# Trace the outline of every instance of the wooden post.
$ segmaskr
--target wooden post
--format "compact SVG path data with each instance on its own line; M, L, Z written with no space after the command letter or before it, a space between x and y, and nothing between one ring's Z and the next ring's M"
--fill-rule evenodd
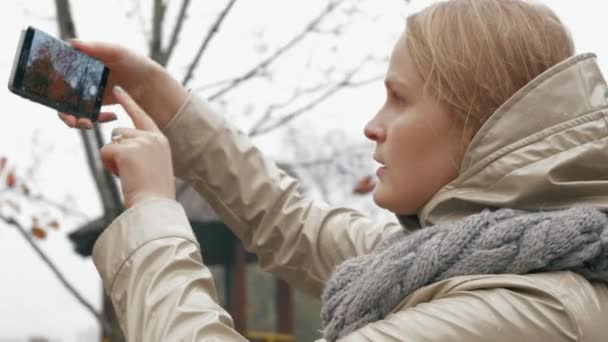
M234 245L234 265L233 272L234 272L231 297L232 295L233 311L232 313L236 331L246 337L247 331L247 313L246 306L247 308L246 287L246 254L240 242L236 242Z
M283 280L277 279L276 282L276 294L277 330L279 333L291 335L293 334L294 327L293 326L294 319L293 318L293 296L291 287L285 282Z

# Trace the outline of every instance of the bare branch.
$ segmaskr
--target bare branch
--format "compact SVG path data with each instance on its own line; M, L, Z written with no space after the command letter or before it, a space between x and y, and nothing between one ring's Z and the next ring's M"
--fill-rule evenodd
M41 146L38 142L37 137L39 136L38 132L35 132L33 140L34 147L38 150L39 149L43 149L33 155L31 164L26 171L25 176L29 179L35 178L36 173L43 163L45 158L47 158L56 147L55 145L51 145Z
M144 36L145 40L146 41L150 41L150 33L146 27L146 22L144 18L144 16L141 9L141 0L134 0L132 1L133 5L133 8L127 11L126 14L129 18L135 15L139 23L142 34Z
M62 204L47 198L41 195L28 197L28 200L44 203L53 207L60 210L63 214L84 219L88 219L90 216L82 212L76 210L71 207Z
M337 151L329 157L306 161L290 163L288 162L280 162L286 165L295 169L298 168L310 168L334 164L336 163L337 158L343 157L346 155L353 158L365 158L370 157L370 152L362 148L361 151L353 151L350 149L346 150Z
M176 20L172 34L170 39L169 44L162 56L162 61L161 65L166 66L168 63L174 51L177 44L178 38L180 33L183 26L183 22L185 21L185 17L190 0L183 0L179 13Z
M385 75L379 75L371 77L370 78L358 81L349 81L346 85L350 87L359 87L367 85L373 83L381 81L383 81L385 77Z
M313 86L306 89L296 89L292 95L289 99L281 103L276 103L269 105L264 114L260 119L255 122L250 130L249 135L254 137L264 124L271 118L273 113L277 110L287 107L299 98L304 95L314 93L322 89L325 85L325 83L320 83L319 85Z
M76 31L72 17L69 2L69 0L55 0L56 7L57 19L59 27L60 34L62 39L72 38L76 37Z
M163 24L166 7L162 0L154 0L153 12L152 33L152 38L150 42L150 49L149 56L154 60L158 62L161 59L163 51L162 50L162 34Z
M91 304L76 290L59 270L55 264L50 259L33 240L29 233L25 230L23 226L14 219L5 217L0 214L0 219L1 219L8 224L15 227L36 253L49 268L61 283L76 299L83 306L94 316L101 326L104 332L107 336L111 330L109 323L103 315L97 312Z
M218 16L208 32L194 58L187 70L186 74L183 80L182 79L182 84L185 85L192 79L194 70L197 66L203 54L211 40L217 33L221 24L233 6L236 0L230 0L223 10Z
M104 208L104 214L110 217L116 217L122 210L122 205L117 186L111 175L104 168L98 151L103 145L100 129L99 125L95 124L92 131L88 130L81 130L80 134L83 141L89 167L100 194L102 204ZM61 38L64 39L77 36L71 13L70 5L68 0L55 0L57 11L57 17Z
M338 83L319 96L314 99L305 105L291 112L281 116L281 118L276 121L272 124L268 125L264 128L260 128L252 129L249 136L253 137L265 134L286 124L294 119L299 116L311 110L332 96L339 91L343 87L343 83Z
M225 87L210 96L208 100L212 101L232 90L246 80L253 77L261 71L266 68L280 56L295 46L305 37L316 29L323 19L333 11L344 0L336 1L334 0L329 2L329 3L320 14L307 25L303 30L284 45L279 48L271 55L246 72L242 75L235 78Z
M362 63L347 73L343 80L335 84L320 95L299 108L294 110L289 113L280 116L274 123L267 125L262 129L261 126L265 120L259 120L250 132L250 137L258 136L269 132L288 123L289 122L316 107L341 90L352 86L361 82L351 83L352 78L362 67L368 59L365 59ZM264 119L268 119L270 116L267 110L267 112Z
M222 80L221 80L201 85L196 88L194 88L194 91L197 92L206 90L218 87L222 85L228 84L234 80L233 78L227 78Z

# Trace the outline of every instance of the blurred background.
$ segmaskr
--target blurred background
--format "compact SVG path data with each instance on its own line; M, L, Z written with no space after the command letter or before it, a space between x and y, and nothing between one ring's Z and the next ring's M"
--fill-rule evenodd
M403 30L406 16L432 3L427 0L267 0L263 1L115 0L100 1L38 0L5 0L0 11L0 42L5 52L0 55L0 80L8 81L20 32L28 24L61 38L78 37L85 40L101 40L121 44L153 58L192 91L208 99L248 135L270 157L300 181L302 190L326 202L357 208L381 220L394 220L391 214L375 208L370 194L374 183L373 145L363 137L363 127L384 101L383 75L394 43ZM112 128L131 125L118 107L119 120L86 133L65 127L53 110L18 97L5 88L0 93L1 112L0 145L0 341L122 341L110 306L103 294L100 279L89 256L96 237L122 210L119 184L101 168L97 149L108 141ZM256 341L309 341L318 338L320 302L290 289L286 284L259 270L252 255L247 254L199 196L177 180L178 199L186 208L193 228L202 245L204 259L214 272L222 304L234 315L236 328ZM596 52L603 72L608 68L608 38L603 32L608 3L599 1L548 0L543 2L553 8L571 30L579 52Z

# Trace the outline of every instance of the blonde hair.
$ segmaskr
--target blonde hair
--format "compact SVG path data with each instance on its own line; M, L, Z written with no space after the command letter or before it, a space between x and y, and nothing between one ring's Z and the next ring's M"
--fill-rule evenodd
M435 4L408 18L406 34L406 47L414 66L426 83L426 90L447 106L450 111L464 120L465 128L473 128L472 133L476 132L486 119L519 89L547 69L574 54L574 45L568 31L553 11L546 6L519 0L450 0Z

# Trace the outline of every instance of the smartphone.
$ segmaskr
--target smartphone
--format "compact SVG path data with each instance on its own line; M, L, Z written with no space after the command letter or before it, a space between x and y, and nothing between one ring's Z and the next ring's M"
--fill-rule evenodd
M36 28L30 26L22 31L9 80L9 90L17 95L66 113L72 114L79 118L87 118L94 122L97 121L109 72L108 68L101 62L75 49L68 44Z

